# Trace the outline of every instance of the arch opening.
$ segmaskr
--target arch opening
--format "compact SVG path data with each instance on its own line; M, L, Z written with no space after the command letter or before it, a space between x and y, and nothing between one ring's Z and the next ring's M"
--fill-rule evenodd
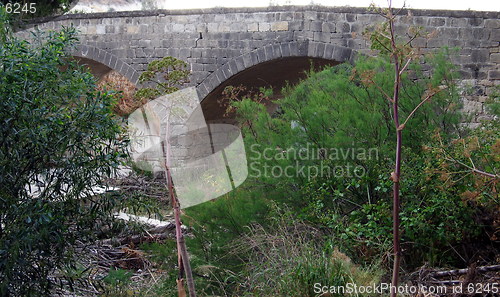
M80 66L81 65L87 67L89 70L94 76L99 81L113 70L113 69L97 61L88 58L76 56L74 56L74 58Z
M281 90L287 84L294 85L298 83L307 76L307 72L312 69L317 71L327 66L335 66L342 62L320 58L302 57L286 57L257 64L242 71L234 75L219 85L202 100L201 105L206 121L212 123L235 123L234 115L225 115L225 105L228 99L224 99L222 93L227 86L237 86L241 85L250 91L255 91L262 87L273 88L273 99L278 99L282 97ZM268 103L268 111L273 112L276 108L276 104Z

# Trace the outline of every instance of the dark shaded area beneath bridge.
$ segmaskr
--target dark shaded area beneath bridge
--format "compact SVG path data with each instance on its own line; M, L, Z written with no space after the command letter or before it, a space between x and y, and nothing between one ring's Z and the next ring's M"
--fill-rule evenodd
M274 92L273 100L282 97L281 90L287 84L294 85L298 83L307 76L307 72L312 69L316 71L323 69L326 66L334 66L339 64L340 62L320 58L300 57L289 57L265 62L253 66L234 75L216 88L205 97L201 104L207 122L215 122L234 123L234 116L224 116L225 113L224 102L222 93L227 86L236 86L243 85L249 90L257 90L262 87L272 88ZM269 104L268 109L271 113L275 108L273 104Z
M94 60L82 57L78 57L74 56L75 59L79 65L82 65L87 67L97 80L101 80L104 76L113 70L109 67L99 62L95 61Z

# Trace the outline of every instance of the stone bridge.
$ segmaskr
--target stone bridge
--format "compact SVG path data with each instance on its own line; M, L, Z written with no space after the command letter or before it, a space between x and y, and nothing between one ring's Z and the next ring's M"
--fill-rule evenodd
M151 60L173 55L190 63L192 75L190 84L197 88L207 120L220 120L223 115L216 101L225 86L240 84L255 87L271 85L278 88L287 82L296 83L311 66L333 65L353 60L358 53L371 54L367 41L363 38L362 33L367 27L383 21L382 17L364 8L305 6L287 7L247 8L224 8L172 11L165 10L66 15L54 20L36 25L42 30L53 29L73 25L79 29L81 44L73 55L90 66L94 73L100 76L114 69L136 85L139 75ZM473 92L466 97L464 106L467 110L476 114L475 121L479 120L484 114L482 103L500 81L499 54L500 28L499 12L411 10L402 12L396 31L404 34L410 25L421 26L428 32L435 31L437 37L430 39L416 38L411 45L427 50L446 46L459 48L459 53L452 59L459 65L463 80L472 86ZM27 31L20 31L19 35L27 35Z

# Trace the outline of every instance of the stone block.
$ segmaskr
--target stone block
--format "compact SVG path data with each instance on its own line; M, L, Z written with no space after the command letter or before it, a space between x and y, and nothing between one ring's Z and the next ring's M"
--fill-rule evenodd
M331 39L331 33L325 32L314 32L314 35L313 40L316 41L327 43L329 43Z
M323 22L321 31L324 32L332 33L336 32L336 27L335 23L331 22Z
M240 56L238 57L234 60L236 65L237 72L239 72L245 69L244 63L244 59L243 56Z
M281 53L282 57L289 57L291 53L290 51L290 47L288 43L284 43L286 44L280 44Z
M334 54L333 56L334 60L341 62L347 61L350 59L351 53L352 50L348 49L349 48L341 47L340 46L335 48Z
M254 32L259 31L259 27L258 23L250 23L247 28L248 32Z
M289 30L295 31L299 30L303 30L304 28L304 21L290 21L289 24Z
M413 20L413 23L417 26L426 26L428 21L427 22L427 18L422 16L415 16Z
M484 22L484 26L485 28L498 29L500 28L500 20L498 19L485 19Z
M149 25L145 24L141 24L140 26L139 24L139 34L146 34L150 33L148 31Z
M439 17L432 17L428 19L428 25L431 27L437 27L444 26L445 24L445 18Z
M417 37L419 38L414 39L411 43L412 46L418 48L426 47L427 45L427 39L422 37Z
M199 32L196 29L196 24L191 24L191 23L189 24L185 24L185 26L184 31L189 32Z
M310 11L305 11L303 14L303 19L306 20L318 20L318 12Z
M175 23L173 24L172 25L172 32L178 32L178 33L186 31L185 30L185 25L183 24Z
M218 32L219 23L208 23L207 26L207 32Z
M271 23L271 31L287 31L288 29L288 22L286 21L279 21L281 22L277 22Z
M224 80L228 79L229 78L234 74L236 73L232 73L231 69L228 67L227 66L229 65L224 65L222 69L222 73L223 73L225 78Z
M438 38L443 39L449 40L450 39L458 39L459 37L459 30L458 28L440 27L442 28L438 28L437 32L438 34Z
M274 54L274 58L279 58L283 57L281 50L281 46L279 44L276 44L272 45L272 46Z
M500 64L500 53L492 53L490 56L490 61L491 63L495 63Z
M448 42L444 39L438 38L432 38L427 41L427 46L425 47L432 48L438 48L446 45L447 43Z
M488 79L493 80L500 80L500 71L498 70L491 70L489 71L488 72Z
M325 55L325 44L323 43L318 43L316 49L315 56L321 58L323 58Z
M86 29L86 34L91 35L95 35L97 31L96 26L88 26Z
M484 19L479 17L475 17L473 18L469 18L468 21L469 26L478 27L478 26L482 26L484 22Z
M282 12L278 14L278 19L282 21L290 21L294 19L294 13L292 12Z
M355 14L350 13L346 13L345 17L347 22L350 22L351 23L356 21L357 17L357 15Z
M109 34L110 33L115 33L115 26L113 25L105 25L105 33Z
M265 50L263 48L259 48L261 49L258 49L256 53L257 53L257 56L259 63L267 61L266 60Z
M500 42L500 30L493 30L490 35L490 41Z
M213 72L214 71L217 69L217 65L215 64L202 64L203 66L203 71Z
M268 46L264 47L264 48L266 59L266 60L270 60L275 59L275 55L274 50L272 46Z
M270 23L262 22L259 23L259 28L258 28L260 32L263 32L270 31L271 27Z
M321 21L313 21L310 24L310 28L308 29L314 32L317 32L322 31L323 22Z
M483 109L483 103L466 99L465 99L464 98L463 103L462 111L467 114L478 114L482 113Z
M345 23L341 23L337 24L337 30L338 30L343 33L347 33L351 32L351 27L349 23L343 22Z
M474 49L473 51L472 49L471 58L472 62L476 63L480 63L487 62L489 58L489 50L487 49Z
M307 56L316 57L318 57L315 54L317 50L317 47L318 43L316 42L310 42L308 43L307 52Z

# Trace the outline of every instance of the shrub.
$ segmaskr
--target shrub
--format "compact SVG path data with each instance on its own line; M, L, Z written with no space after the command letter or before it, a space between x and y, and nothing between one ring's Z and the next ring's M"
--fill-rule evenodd
M115 71L111 71L111 72L107 74L99 81L98 86L99 90L103 91L110 90L114 90L119 92L112 94L116 97L115 104L113 109L116 114L123 117L127 116L141 106L147 102L145 100L136 98L135 93L137 88L131 82L122 75Z
M62 264L71 264L71 243L91 237L100 224L110 218L114 202L106 196L100 197L94 193L93 187L103 182L119 164L125 152L125 142L117 140L120 129L112 115L112 100L107 94L95 91L95 81L91 74L85 72L69 59L67 52L75 42L75 29L66 28L59 32L52 32L45 36L37 31L32 44L7 34L2 37L8 41L0 45L0 159L0 295L30 296L35 295L46 295L52 285L47 276ZM0 19L3 12L0 7Z
M375 191L380 175L388 178L392 166L390 157L393 151L393 126L390 107L378 87L389 90L392 83L391 67L385 59L364 58L357 61L356 66L342 64L317 73L310 73L309 78L295 87L289 87L284 90L285 97L275 102L279 107L279 112L270 116L262 103L249 99L234 101L232 105L243 128L250 162L249 174L259 178L261 182L280 187L285 191L295 193L307 183L312 194L326 182L330 189L341 191L347 196L333 203L347 212L354 205L366 202L369 196L372 201L386 198L388 194ZM456 90L449 81L454 76L441 74L442 67L452 69L442 53L429 62L437 69L433 77L425 78L416 64L411 67L413 78L404 77L406 87L402 93L402 112L408 114L420 101L427 84L451 84L445 95L443 91L413 117L404 131L407 150L418 151L435 128L441 128L448 133L459 120ZM358 73L371 73L377 86L363 84L363 77ZM332 203L325 203L325 211L332 208ZM334 196L334 192L329 192L329 197ZM295 202L303 205L304 200ZM352 183L360 183L353 187Z
M262 183L279 189L302 218L330 229L344 241L332 240L333 244L343 247L355 259L366 262L383 257L389 252L392 229L390 196L392 185L389 174L393 169L392 158L394 151L392 111L382 92L390 93L393 82L392 69L385 58L360 58L355 65L339 65L317 73L310 73L308 78L296 86L284 88L285 98L275 101L279 111L270 115L262 102L262 95L232 101L230 111L235 112L244 132L250 166L249 173ZM425 147L437 130L447 142L458 134L458 124L461 119L458 89L455 84L456 75L455 68L449 61L450 50L444 49L427 57L426 62L431 71L424 74L420 63L410 64L408 73L403 76L400 108L404 119L419 104L427 89L440 87L440 91L411 118L403 131L404 145L403 175L401 191L405 198L402 207L402 222L404 246L409 252L407 265L421 265L424 260L435 264L456 263L452 258L452 246L476 237L479 231L479 224L475 221L476 211L473 206L462 201L460 196L469 185L445 186L434 171L436 163ZM273 167L280 174L272 174Z

